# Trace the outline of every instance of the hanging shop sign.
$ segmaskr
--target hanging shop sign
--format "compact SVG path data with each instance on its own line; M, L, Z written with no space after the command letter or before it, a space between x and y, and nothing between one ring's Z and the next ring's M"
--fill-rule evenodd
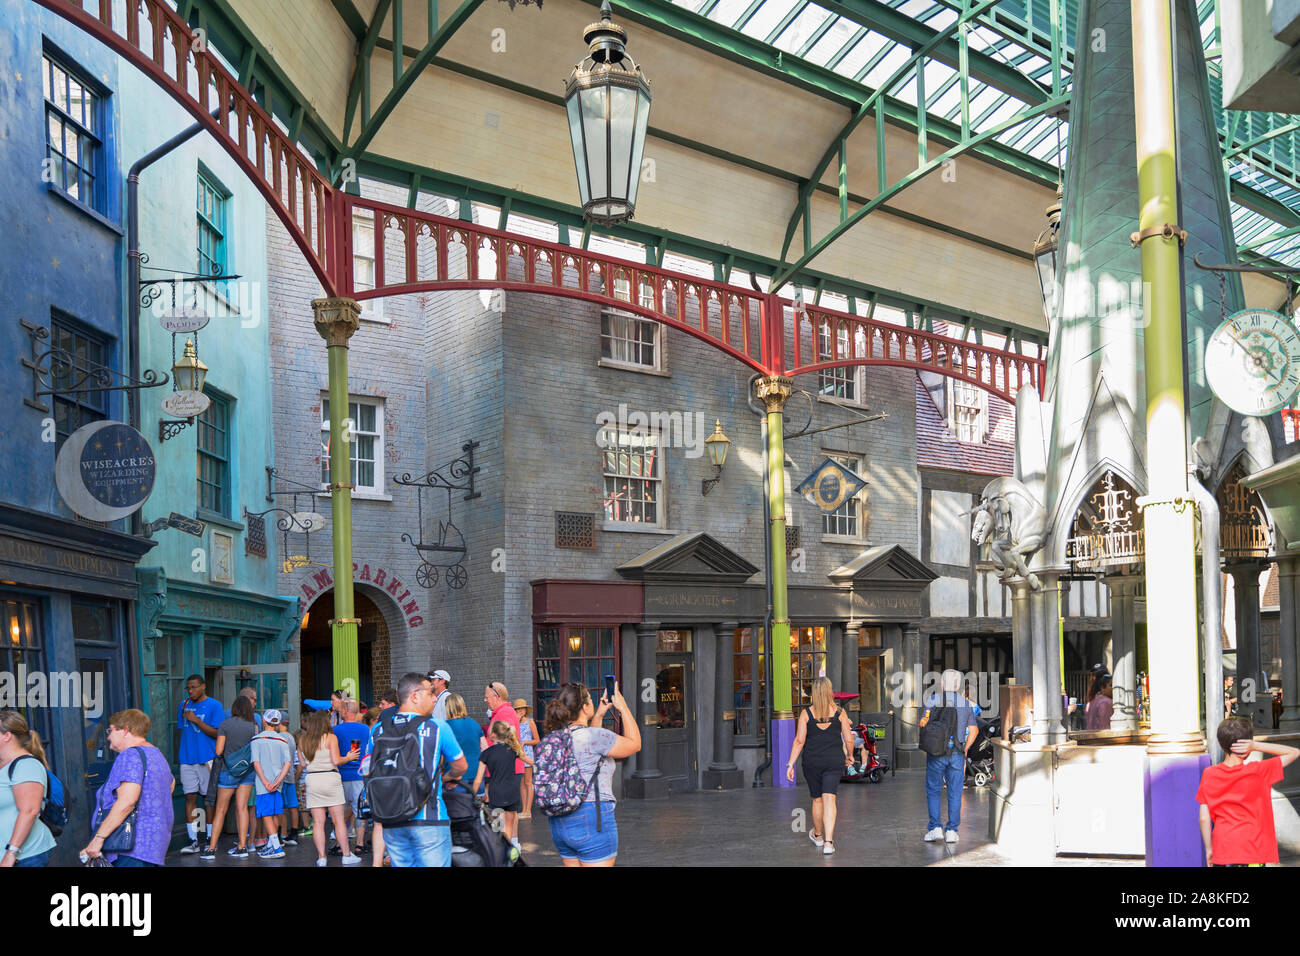
M848 499L859 493L867 485L866 481L831 459L826 457L819 466L796 487L795 491L827 513L833 513Z
M155 482L156 462L154 453L146 438L136 429L118 421L99 421L83 426L67 438L57 457L55 469L56 485L63 500L75 513L86 519L98 521L117 521L138 511L151 494Z
M163 329L174 334L185 334L202 330L209 322L209 316L202 311L191 309L174 309L163 314L160 319L160 323Z
M1073 571L1098 573L1110 568L1140 563L1144 558L1144 531L1141 513L1136 505L1137 496L1133 488L1121 477L1108 470L1094 486L1085 506L1079 509L1072 524L1072 534L1066 543L1066 558Z
M302 511L294 512L290 516L294 526L291 530L301 533L310 533L323 530L327 523L327 519L319 513Z
M178 390L169 394L162 402L163 411L172 417L178 419L189 419L203 414L211 405L211 398L202 392L190 390Z

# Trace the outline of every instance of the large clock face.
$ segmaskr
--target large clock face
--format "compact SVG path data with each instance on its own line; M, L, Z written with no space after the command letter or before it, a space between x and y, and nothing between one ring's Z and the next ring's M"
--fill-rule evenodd
M1206 374L1211 387L1218 398L1235 411L1248 416L1265 416L1288 406L1300 390L1300 333L1284 315L1266 310L1245 310L1233 314L1218 327L1211 337L1205 356Z

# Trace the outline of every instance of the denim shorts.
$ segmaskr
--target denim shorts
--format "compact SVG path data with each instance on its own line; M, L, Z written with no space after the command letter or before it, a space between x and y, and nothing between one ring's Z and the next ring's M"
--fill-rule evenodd
M618 831L614 813L615 805L612 801L602 801L600 814L601 830L597 831L595 802L584 802L580 809L570 814L550 818L549 822L553 841L562 859L576 859L585 863L603 862L616 856L618 851Z
M52 853L52 849L23 859L20 859L15 862L15 867L43 867L47 866Z
M255 772L251 770L241 777L234 777L224 769L219 772L218 783L219 789L235 789L239 786L246 785L253 785L255 782Z

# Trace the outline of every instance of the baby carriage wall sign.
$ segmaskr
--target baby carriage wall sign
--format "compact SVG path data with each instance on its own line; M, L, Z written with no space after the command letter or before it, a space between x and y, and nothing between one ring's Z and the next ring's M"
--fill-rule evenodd
M447 465L421 476L414 477L408 473L394 480L396 484L412 486L417 488L418 541L405 531L399 538L415 547L420 563L416 571L417 584L426 588L436 587L441 577L452 590L462 589L467 582L468 574L463 562L468 555L464 536L451 519L452 491L466 491L463 500L472 500L482 495L475 489L475 476L481 469L474 464L474 451L478 446L478 442L471 441L462 446L463 456ZM427 542L424 538L423 495L426 489L446 490L447 496L447 516L445 521L439 519L436 539Z

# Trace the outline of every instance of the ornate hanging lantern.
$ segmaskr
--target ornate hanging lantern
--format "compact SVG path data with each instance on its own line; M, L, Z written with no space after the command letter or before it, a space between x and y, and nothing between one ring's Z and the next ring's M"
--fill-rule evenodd
M608 225L625 221L633 217L651 102L649 84L640 67L626 54L626 30L611 21L612 11L607 0L601 5L601 21L587 26L583 35L590 48L585 59L575 66L565 85L565 99L584 215L589 222Z

